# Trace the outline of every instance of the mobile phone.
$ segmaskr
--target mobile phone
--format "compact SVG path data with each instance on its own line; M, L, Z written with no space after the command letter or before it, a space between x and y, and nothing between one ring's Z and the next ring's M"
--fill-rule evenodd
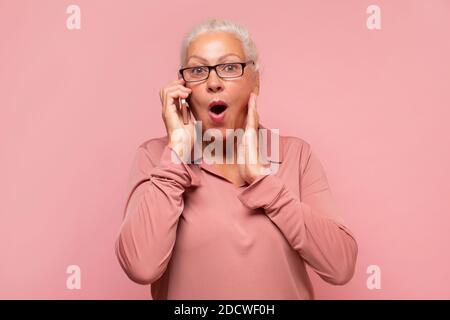
M180 108L182 113L183 121L183 122L185 125L189 123L189 117L187 108L186 99L182 98L178 98Z
M187 108L187 102L188 98L186 99L179 97L178 99L179 107L181 110L182 114L183 122L185 125L189 123L189 116ZM178 74L178 78L181 78L181 76L182 75Z

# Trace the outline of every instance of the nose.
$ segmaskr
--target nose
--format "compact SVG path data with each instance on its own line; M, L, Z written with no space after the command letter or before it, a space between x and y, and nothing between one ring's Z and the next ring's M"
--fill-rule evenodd
M213 69L212 69L207 80L207 88L208 92L214 93L219 92L223 90L223 85L222 80Z

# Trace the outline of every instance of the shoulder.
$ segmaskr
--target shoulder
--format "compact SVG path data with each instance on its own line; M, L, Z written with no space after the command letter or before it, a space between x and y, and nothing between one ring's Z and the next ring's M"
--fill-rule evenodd
M304 175L311 166L315 166L315 164L318 160L313 150L313 147L310 142L302 138L295 136L280 136L282 147L283 145L283 159L285 159L286 164L291 166L295 166L298 168L300 175Z
M138 149L142 149L146 150L151 153L153 153L158 152L158 151L163 149L167 145L168 139L167 134L166 136L156 137L151 138L144 141L138 146Z
M164 149L168 142L168 138L166 134L166 136L156 137L151 138L144 141L139 144L136 151L136 157L138 160L144 158L152 164L158 163L161 156L164 150Z
M283 147L283 156L286 158L292 157L294 158L296 157L305 158L309 157L312 148L310 143L304 139L296 136L290 136L280 135L280 140Z

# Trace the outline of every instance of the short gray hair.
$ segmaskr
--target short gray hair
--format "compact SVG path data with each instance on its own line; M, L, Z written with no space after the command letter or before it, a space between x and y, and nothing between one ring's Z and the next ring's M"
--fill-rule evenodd
M192 41L196 39L200 34L219 32L227 32L232 34L240 40L243 46L244 52L247 60L253 60L255 64L255 70L259 70L258 57L258 52L254 42L251 37L249 31L241 25L228 20L218 19L209 19L195 26L185 37L182 43L181 49L180 62L182 67L186 62L186 58L187 50Z

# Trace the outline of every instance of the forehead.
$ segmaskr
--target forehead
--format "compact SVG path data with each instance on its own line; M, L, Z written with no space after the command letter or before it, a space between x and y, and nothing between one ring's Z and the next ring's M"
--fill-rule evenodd
M186 61L190 62L196 61L213 63L218 62L221 58L226 56L231 58L232 57L243 59L245 58L245 53L241 41L231 33L221 32L216 32L214 33L208 33L200 35L193 41L191 43L187 49Z

